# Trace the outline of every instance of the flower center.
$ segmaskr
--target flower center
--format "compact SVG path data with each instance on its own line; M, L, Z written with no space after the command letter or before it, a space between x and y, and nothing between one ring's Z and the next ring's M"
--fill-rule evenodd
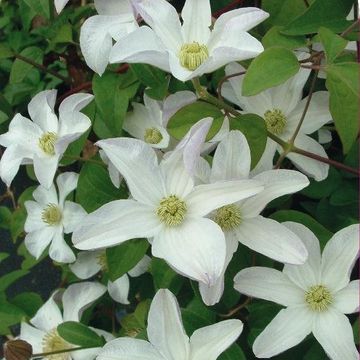
M230 204L232 205L227 205L220 208L216 211L216 214L214 220L221 228L224 231L229 231L234 229L240 225L241 221L241 215L240 208L234 204Z
M194 43L183 44L181 48L179 56L181 65L185 68L192 71L197 69L201 65L208 59L209 55L208 49L206 45L202 45L197 42L192 42Z
M57 134L56 134L53 132L47 132L46 134L45 132L39 140L39 146L43 152L47 154L48 155L55 155L55 150L54 146L57 139Z
M274 134L279 135L282 133L287 122L287 120L285 116L281 110L279 109L273 109L275 110L270 110L266 111L264 115L265 121L268 131L269 131Z
M58 206L55 204L50 203L47 206L42 212L41 217L44 222L51 226L53 226L58 225L61 221L62 217L62 213Z
M49 332L43 337L42 342L42 351L45 353L58 351L72 348L72 346L62 338L60 336L58 333L56 328L55 328ZM71 360L70 353L62 353L60 354L56 354L47 356L46 359L51 360Z
M145 130L144 141L149 144L159 144L163 138L162 134L161 133L158 129L154 128L149 128Z
M108 264L106 255L106 251L102 251L97 257L97 262L103 272L107 272L108 270Z
M187 211L187 207L185 202L181 200L175 195L170 195L169 197L163 198L160 202L159 206L157 209L157 214L160 219L160 221L164 223L169 226L177 226L183 222Z
M320 312L327 310L329 306L332 302L333 301L333 297L329 290L324 286L322 285L317 285L309 288L309 289L305 294L305 300L311 310L315 311Z

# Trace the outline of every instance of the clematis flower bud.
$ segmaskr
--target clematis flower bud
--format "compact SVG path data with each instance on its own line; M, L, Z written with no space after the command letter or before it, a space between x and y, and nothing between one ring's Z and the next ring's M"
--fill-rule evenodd
M23 340L9 340L11 341L7 341L4 345L4 355L6 360L28 360L31 358L33 351L32 347L30 344Z

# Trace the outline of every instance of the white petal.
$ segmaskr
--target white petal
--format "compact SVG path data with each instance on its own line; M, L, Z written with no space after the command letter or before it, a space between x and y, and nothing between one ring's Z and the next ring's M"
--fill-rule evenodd
M131 269L128 273L131 277L138 277L147 272L149 268L151 262L151 258L149 256L145 255L138 263L135 267Z
M83 279L87 279L93 276L101 270L101 265L99 265L98 260L99 256L103 253L100 251L85 251L77 253L77 259L74 263L69 265L71 270L78 278Z
M142 26L137 30L131 33L127 36L119 40L112 48L109 59L111 63L121 63L125 62L130 63L143 63L155 66L165 71L169 71L169 64L168 55L164 46L161 41L156 35L153 30L146 26Z
M292 306L304 304L304 291L291 282L288 277L281 272L275 269L259 267L251 267L240 271L234 278L234 288L241 293L251 297L254 297L272 301L285 306Z
M123 304L129 304L128 298L130 286L130 283L129 278L127 274L125 274L119 278L115 281L114 282L108 281L108 291L111 298L117 302Z
M69 96L62 101L59 107L59 113L75 112L79 112L80 111L88 105L94 98L94 96L90 94L80 93L76 94L74 94L70 96Z
M189 339L184 330L181 318L180 308L174 295L168 289L161 289L156 294L150 307L148 318L148 337L150 342L168 359L188 359L189 351Z
M130 239L146 237L153 237L159 230L161 226L160 222L155 213L155 209L149 207L131 200L120 200L111 202L85 217L82 221L82 226L74 231L72 239L76 248L83 250L91 250L104 248L116 245Z
M58 187L59 193L59 204L64 204L64 202L66 198L70 193L76 189L78 181L79 175L73 172L66 172L61 174L60 174L57 178L56 182Z
M33 193L33 198L41 205L46 206L51 203L51 204L55 204L58 205L58 197L56 189L53 183L48 189L43 186L41 186L37 187Z
M268 219L258 215L257 217L244 219L240 225L235 230L239 241L251 249L280 262L294 264L302 264L306 261L308 254L306 247L298 236L281 224L271 219Z
M70 233L74 231L78 228L82 226L82 221L87 214L85 210L82 207L82 206L76 203L68 201L66 201L65 204L63 211L63 221L64 231L66 234Z
M187 0L183 8L181 15L183 20L183 24L182 29L185 43L197 42L201 44L207 44L210 34L210 27L212 22L212 18L210 4L210 0Z
M211 182L226 180L234 180L247 179L250 171L251 159L250 148L244 135L239 131L231 131L219 144L217 148L213 159L211 177Z
M158 204L165 194L165 188L163 179L159 168L156 154L150 146L139 140L127 138L118 138L99 141L97 144L103 149L110 160L116 167L120 173L124 176L130 189L131 195L137 200L146 204L151 205Z
M276 142L268 138L267 141L265 149L263 154L259 161L255 167L251 172L251 176L253 176L260 173L265 171L270 170L273 168L273 160L278 146Z
M243 323L239 320L232 319L230 320L222 321L216 324L201 328L194 332L190 339L191 353L191 360L216 360L220 354L224 352L232 343L234 343L241 333L243 328Z
M256 339L253 345L253 349L254 353L257 358L269 358L283 352L292 347L300 343L311 332L312 318L312 313L305 308L299 306L297 307L291 307L280 311L270 323Z
M298 192L309 185L309 181L307 177L298 171L278 169L280 170L270 170L260 173L251 179L261 182L265 187L263 191L251 198L244 201L243 206L247 216L258 216L268 203L281 196Z
M63 295L62 301L63 303L64 321L80 321L83 312L99 298L106 292L106 287L99 283L93 282L83 282L70 285L65 291Z
M351 225L339 231L330 239L326 245L322 255L321 276L321 281L335 291L339 290L346 286L350 280L350 276L352 269L359 254L359 224Z
M26 221L24 226L24 230L28 233L39 230L46 226L46 224L42 219L42 215L43 207L40 206L37 202L31 201L26 201L24 204L27 212L27 216Z
M57 90L47 90L39 93L32 99L28 105L28 111L31 118L44 132L53 132L57 133L58 129L58 120L54 112L55 101L56 101Z
M329 309L327 311L323 312L315 318L313 326L313 334L328 355L333 360L359 360L359 355L354 343L352 328L349 321L346 316L335 310Z
M40 330L47 332L53 329L58 325L63 322L63 319L59 307L51 296L37 312L34 317L30 321L30 323Z
M143 340L122 337L111 341L104 346L97 357L97 360L162 360L166 360L151 344Z
M60 13L69 1L70 0L56 0L54 1L56 10L58 14Z
M318 142L321 144L326 144L332 141L332 135L330 130L323 129L319 129L318 132Z
M29 343L32 347L33 353L41 353L43 349L42 346L42 341L43 337L47 334L43 331L33 327L22 321L21 325L19 339L24 340Z
M214 31L219 31L223 30L226 25L229 21L233 19L240 23L242 31L247 31L254 27L269 17L269 14L257 8L253 7L245 7L245 8L233 10L234 11L229 11L221 15L216 21L214 27Z
M301 131L307 134L311 134L322 127L324 125L332 120L329 108L329 93L326 91L318 91L313 94L312 97L309 108L306 113L305 118L301 127ZM288 118L288 120L294 119L298 122L301 118L305 107L308 100L308 98L306 98L301 101L291 113Z
M2 155L0 162L0 174L1 178L6 185L10 187L11 183L18 172L23 159L26 155L26 148L16 145L14 145L7 148Z
M226 248L224 236L219 226L209 219L203 218L198 218L194 219L188 219L181 225L172 228L168 227L163 229L154 239L152 247L152 251L153 255L164 259L173 267L190 278L195 279L211 286L221 274L224 267Z
M50 258L60 263L70 263L75 262L76 258L74 254L69 245L68 246L64 239L63 229L59 227L56 231L50 246L49 250L49 254Z
M202 184L209 183L210 181L211 170L210 165L204 158L200 157L195 167L194 176L195 180L195 184Z
M59 156L55 155L54 156L40 157L35 154L34 157L34 170L36 177L41 185L46 188L50 188L54 179L55 174L58 167L59 160Z
M237 181L224 181L211 184L198 185L194 189L187 197L185 200L188 206L189 214L200 216L204 216L212 211L225 205L231 204L256 194L263 190L263 186L259 182L252 180L239 180Z
M359 307L359 293L360 287L359 280L355 280L350 282L347 286L339 291L335 295L334 304L335 308L339 310L341 313L348 314L354 313L358 311Z
M151 26L151 27L167 48L168 48L175 52L179 51L183 41L182 37L180 20L176 9L165 0L136 0L134 3L137 10L147 24Z
M223 294L224 290L224 275L221 275L217 280L212 286L210 286L202 282L199 283L199 289L203 302L208 306L212 306L218 303L220 300Z
M329 165L302 155L294 153L290 153L286 156L294 163L294 165L298 168L303 172L317 181L321 181L327 178L329 169ZM297 137L295 141L295 146L299 148L310 152L323 157L328 158L328 157L324 149L318 142L306 135L300 133Z
M42 254L48 245L49 245L53 238L56 230L52 227L46 226L38 230L28 233L25 238L25 245L30 254L32 254L38 260Z
M132 13L132 9L131 4L128 0L123 0L119 2L119 0L94 0L95 7L98 13L102 15L118 15Z
M81 27L80 40L81 51L88 66L94 71L100 75L103 74L109 62L110 55L113 45L113 38L120 39L136 29L137 27L132 13L124 14L119 14L114 13L107 15L96 15L87 19Z

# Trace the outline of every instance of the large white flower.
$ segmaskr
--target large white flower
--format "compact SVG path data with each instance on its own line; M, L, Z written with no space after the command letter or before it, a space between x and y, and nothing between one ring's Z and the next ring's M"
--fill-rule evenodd
M223 95L230 101L241 107L244 113L254 113L264 118L268 129L272 133L285 141L290 140L300 120L308 98L302 99L303 89L311 71L307 69L301 69L295 76L279 86L268 89L255 96L248 97L242 96L242 86L244 75L231 78L225 85L223 89ZM310 105L303 123L295 141L295 146L324 157L328 157L322 146L308 135L313 133L319 129L325 124L331 121L331 115L329 111L329 97L328 92L323 91L314 92ZM329 165L306 157L295 153L289 153L287 156L294 164L298 168L309 176L313 177L318 181L324 180L328 176ZM273 161L276 151L282 153L282 147L268 137L266 148L262 157L257 166L255 171L259 172L273 168ZM233 63L226 66L226 74L229 75L237 73L245 69L239 64Z
M239 241L251 249L271 258L284 263L303 264L307 258L307 249L297 235L275 220L264 218L260 214L269 202L281 196L299 191L309 184L307 177L299 172L290 170L268 170L251 178L264 184L264 190L254 196L217 209L210 216L222 229L225 235L227 250L226 262L224 272L238 246ZM226 138L220 142L214 155L211 171L206 160L202 167L203 174L202 179L207 182L214 183L221 181L248 179L250 175L250 167L251 161L250 150L246 138L241 132L236 130L230 132ZM212 305L219 301L223 292L224 282L224 276L221 276L213 287L200 283L200 291L204 301L207 305Z
M61 311L53 298L58 296L57 292L41 307L30 321L31 325L24 322L21 323L21 329L19 338L26 341L32 345L33 353L53 352L72 348L77 346L69 343L61 338L57 330L57 326L64 322L69 321L79 322L84 311L106 292L106 287L98 283L86 282L71 285L63 292L62 299L63 311ZM46 358L54 360L90 360L94 359L100 350L100 347L83 350L59 354ZM98 329L92 329L100 335L104 336L107 341L112 340L113 336L105 331Z
M64 239L64 233L71 233L79 225L86 213L80 205L70 201L66 201L66 197L76 188L78 180L78 175L74 173L68 172L58 176L57 180L58 194L54 184L48 189L40 185L33 193L34 201L26 201L25 206L28 214L24 228L27 233L25 240L25 245L28 250L34 257L39 258L50 242L49 255L53 260L63 263L70 263L75 261L75 255Z
M99 15L92 16L85 21L81 28L80 39L80 45L82 53L88 66L101 76L103 74L109 62L109 58L110 52L113 46L113 39L117 41L138 28L134 10L129 0L94 0L95 7Z
M72 272L80 279L87 279L93 276L102 270L107 273L108 269L106 252L102 250L97 250L95 251L86 251L78 253L76 262L69 266ZM130 287L130 282L129 277L137 277L143 274L148 270L151 260L146 254L134 268L133 268L126 274L117 279L113 282L109 280L107 285L109 294L114 300L122 304L129 304L128 298Z
M332 360L357 360L359 355L354 344L352 328L345 314L357 312L359 307L359 280L350 281L350 275L359 251L359 225L352 225L336 233L326 245L321 256L319 242L313 233L303 225L287 221L285 225L299 236L307 246L309 257L305 265L285 265L282 272L274 269L258 267L243 269L235 278L235 288L240 292L249 296L261 298L281 304L287 308L280 311L277 315L256 339L253 345L253 351L258 358L268 358L276 355L300 343L308 334L312 333Z
M195 331L190 338L186 334L182 322L179 306L175 297L169 290L162 289L157 292L150 307L148 318L148 326L147 330L149 342L142 340L124 337L113 340L106 344L99 354L96 360L117 360L126 359L149 360L216 360L220 354L226 350L238 338L242 331L243 325L241 321L233 319L220 322L216 324L201 328Z
M225 255L225 244L224 235L219 226L205 216L217 208L251 196L262 190L264 186L253 180L221 181L213 184L194 186L194 182L190 174L194 159L200 151L211 122L205 119L202 124L195 126L173 152L159 164L155 151L147 144L136 139L122 138L103 140L97 143L124 177L132 195L132 199L114 201L105 205L85 218L80 229L76 230L73 235L73 241L76 247L83 250L104 248L115 245L130 239L143 237L150 238L153 256L165 259L174 269L192 279L212 285L220 275L224 267Z
M110 58L111 63L125 62L134 63L145 63L156 66L171 73L181 81L186 81L206 73L210 73L230 62L253 58L263 51L261 43L247 32L268 17L267 13L257 8L243 8L228 12L219 17L212 28L210 0L186 0L181 16L184 23L181 24L177 10L165 0L133 0L136 9L150 27L144 26L117 42L111 51Z
M35 174L41 185L50 188L60 160L67 148L69 144L79 138L82 134L88 130L91 125L90 119L79 111L92 101L93 96L88 94L76 94L67 98L60 104L59 111L59 121L54 112L57 90L47 90L39 93L32 99L28 106L28 111L32 121L19 114L14 117L10 123L8 132L4 134L0 135L0 145L7 147L0 161L0 176L8 187L17 173L21 164L33 164L34 168Z

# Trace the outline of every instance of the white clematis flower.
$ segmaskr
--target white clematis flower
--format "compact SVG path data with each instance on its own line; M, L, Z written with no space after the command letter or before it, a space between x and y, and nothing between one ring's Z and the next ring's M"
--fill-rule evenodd
M222 229L225 235L227 249L227 253L224 271L214 286L210 287L200 283L200 291L204 302L208 305L213 305L220 300L224 287L224 273L232 258L233 254L237 249L239 242L253 250L271 258L284 263L301 264L305 262L308 254L305 246L297 235L275 220L264 218L260 214L269 202L283 195L294 193L308 186L309 182L306 176L297 171L289 170L268 170L251 178L264 184L264 190L252 197L221 207L209 215ZM251 161L250 150L246 138L241 132L236 130L230 132L226 138L220 142L214 155L211 171L206 160L203 165L203 171L205 175L201 177L207 182L214 183L221 181L249 179Z
M63 292L62 299L63 310L62 312L54 300L55 293L38 311L30 321L31 325L24 322L21 323L21 329L19 338L26 341L32 345L33 353L53 352L72 348L77 346L69 343L61 338L57 330L57 326L64 322L69 321L80 322L83 312L106 292L106 287L98 283L90 282L84 282L71 285ZM60 360L91 360L95 358L101 348L88 349L54 355L45 359ZM110 334L102 330L93 328L93 330L103 337L108 341L112 340L114 337Z
M184 23L181 24L177 10L165 0L133 0L136 9L150 27L143 26L115 44L110 55L110 62L146 63L160 68L173 74L173 76L182 81L186 81L206 73L210 73L230 62L243 60L255 57L263 51L261 43L247 32L267 18L269 14L257 8L244 8L231 11L220 16L212 28L212 20L210 4L210 0L186 0L181 16Z
M243 325L241 321L235 319L223 321L216 324L201 328L195 331L190 338L186 334L182 322L179 306L175 297L169 290L161 289L156 294L151 304L148 319L148 326L147 330L149 342L147 341L125 337L116 339L107 343L98 355L97 360L119 360L126 359L149 360L215 360L238 338L242 331Z
M101 250L96 251L89 251L79 252L76 262L69 266L72 272L80 279L87 279L95 275L101 270L105 272L108 271L106 255L105 251ZM134 268L113 282L109 280L107 285L109 294L114 300L122 304L129 304L128 298L130 287L130 282L129 277L137 277L143 274L148 270L151 260L146 254Z
M275 302L285 306L256 339L253 345L253 350L257 358L270 358L298 344L308 335L312 332L331 360L357 360L359 355L354 343L352 328L348 319L344 314L350 314L358 311L359 305L359 280L350 281L350 274L359 253L359 225L352 225L336 233L326 245L321 256L319 242L313 233L303 225L286 221L285 225L299 236L307 246L309 257L305 265L285 265L282 272L274 269L258 267L247 268L239 272L235 278L235 288L241 293Z
M8 132L4 134L0 135L0 145L7 147L0 161L0 175L3 181L9 186L17 173L21 164L33 164L36 177L44 187L49 188L52 183L61 158L70 143L77 139L91 127L91 120L79 111L92 101L93 96L88 94L76 94L67 98L60 104L59 111L59 120L54 112L57 90L47 90L39 93L32 99L28 106L28 111L32 121L19 114L15 115L10 123Z
M172 153L159 164L155 151L147 144L136 139L122 138L103 140L97 143L124 177L132 195L132 199L115 201L107 204L85 218L80 229L76 230L73 235L73 241L76 247L83 250L92 250L112 246L130 239L145 237L150 239L153 255L164 259L177 271L192 279L212 285L220 275L223 269L225 258L225 244L224 235L219 226L205 216L215 209L233 202L252 196L262 190L264 186L253 180L223 181L207 185L195 186L191 174L195 159L203 143L211 121L205 119L204 123L196 125Z
M149 98L145 93L144 98L144 104L132 103L134 110L127 114L122 128L135 138L143 140L155 149L167 149L170 143L170 136L166 128L169 120L177 111L183 107L196 101L197 98L195 94L189 91L181 91L167 97L163 103Z
M223 88L223 95L230 101L241 107L244 113L254 113L264 118L269 131L285 141L290 140L300 120L308 98L302 99L303 89L311 71L307 69L301 69L295 76L279 86L268 89L257 95L248 97L242 96L242 83L245 75L230 78ZM314 93L304 121L295 141L297 147L327 158L327 154L321 145L316 141L307 135L318 130L332 119L329 109L329 94L325 91L319 91ZM294 153L288 153L287 158L291 160L297 168L318 181L324 180L328 176L329 165L306 157L302 155ZM266 148L262 157L256 167L255 171L259 172L273 168L273 161L276 151L282 154L282 147L268 137ZM241 65L234 63L226 66L226 74L229 75L245 70Z
M70 201L66 201L66 197L76 188L78 180L78 174L67 172L58 176L57 180L58 194L54 184L48 189L40 185L33 193L34 201L26 201L25 206L28 214L24 228L27 233L25 240L25 246L32 255L38 259L50 243L49 254L50 258L58 262L65 263L70 263L75 261L75 255L64 239L64 233L71 233L80 223L86 214L85 210L78 204Z
M85 21L81 28L80 39L80 45L82 53L87 64L91 69L100 75L103 74L109 62L109 58L110 52L113 46L113 38L116 42L138 28L134 10L129 0L94 0L95 7L99 15L92 16Z

